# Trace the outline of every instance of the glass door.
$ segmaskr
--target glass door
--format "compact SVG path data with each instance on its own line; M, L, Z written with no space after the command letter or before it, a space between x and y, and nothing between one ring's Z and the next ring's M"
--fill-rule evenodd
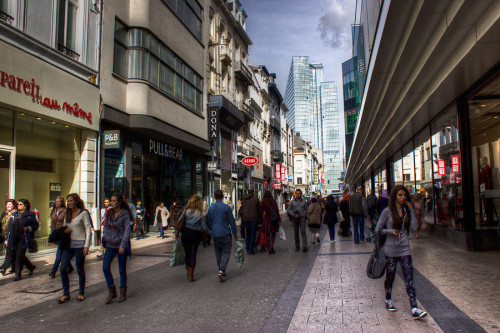
M14 198L15 189L14 186L15 157L15 149L12 147L4 146L0 145L0 202L3 204L6 200L10 198ZM0 210L3 211L3 206Z

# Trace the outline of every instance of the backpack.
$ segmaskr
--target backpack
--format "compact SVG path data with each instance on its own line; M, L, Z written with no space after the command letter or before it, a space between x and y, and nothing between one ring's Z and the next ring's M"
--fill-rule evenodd
M271 222L277 224L279 220L279 213L276 208L274 204L271 207L270 218Z

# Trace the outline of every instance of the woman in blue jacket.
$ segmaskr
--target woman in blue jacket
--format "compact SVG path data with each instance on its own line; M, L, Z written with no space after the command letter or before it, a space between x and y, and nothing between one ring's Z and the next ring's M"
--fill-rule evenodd
M130 225L133 220L133 216L129 206L125 198L122 194L113 194L110 200L110 207L107 212L104 223L103 244L106 250L103 259L103 271L108 288L109 294L104 304L109 304L113 302L113 298L117 297L116 289L110 267L115 256L118 256L118 262L120 278L120 296L117 302L122 302L126 300L127 281L126 268L126 256L125 251L129 242L131 230Z
M34 239L34 233L38 228L38 223L34 213L30 211L31 206L27 199L20 199L18 202L17 211L14 216L14 220L9 226L7 240L7 251L14 251L15 257L15 277L14 281L18 281L22 279L22 269L25 264L29 272L28 276L31 276L36 266L31 263L28 258L26 258L25 253L30 244L32 239Z

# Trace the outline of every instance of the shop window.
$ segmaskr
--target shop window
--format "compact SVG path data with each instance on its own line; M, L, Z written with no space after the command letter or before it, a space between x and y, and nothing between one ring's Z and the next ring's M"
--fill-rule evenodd
M403 147L402 153L403 155L402 166L403 180L403 184L408 190L412 194L416 192L415 185L415 176L414 157L413 140Z
M0 144L3 145L11 146L13 143L13 128L14 114L12 111L0 108L0 117L2 120L0 123Z
M199 41L202 41L201 27L202 23L202 8L196 0L164 0L165 4L174 12Z
M460 163L461 158L459 144L458 118L457 113L456 106L453 106L435 120L431 125L432 136L431 136L433 164L433 182L434 198L436 213L436 223L449 228L463 229L463 204L462 177Z
M27 198L30 202L33 210L39 210L41 223L38 233L38 237L46 237L50 232L50 203L49 199L51 186L60 187L62 197L73 192L80 193L80 130L53 122L19 113L16 116L16 149L15 198Z
M127 69L128 65L127 50L127 29L120 21L115 21L115 28L114 51L114 56L113 71L121 76L125 78L128 77L128 73Z
M398 151L393 157L393 163L391 163L392 171L392 175L391 184L392 184L391 188L394 186L399 185L403 185L403 167L402 160L401 151Z
M58 29L57 33L58 41L58 46L59 50L63 51L68 50L76 52L77 15L78 11L78 1L72 0L59 0L58 15Z
M298 177L297 180L297 185L301 185L302 183L302 177Z
M196 194L202 198L203 199L204 198L205 190L205 176L204 163L201 161L196 161L195 167L196 175Z
M433 168L432 163L430 135L429 127L425 127L420 133L416 135L414 139L415 149L414 154L415 158L416 182L416 189L420 194L420 196L423 201L422 217L423 223L430 224L434 224L434 201L433 178ZM430 151L427 155L426 151Z
M477 229L490 229L494 228L498 225L500 213L500 98L491 98L500 95L500 90L499 85L500 79L500 75L491 81L491 83L478 92L469 102L469 113L471 137L471 148L474 189L475 215L475 220Z

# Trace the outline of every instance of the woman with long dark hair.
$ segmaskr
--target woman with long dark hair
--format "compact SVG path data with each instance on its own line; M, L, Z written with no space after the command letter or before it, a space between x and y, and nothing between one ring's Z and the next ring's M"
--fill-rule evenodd
M334 243L335 239L335 224L338 223L337 213L338 211L338 206L334 199L332 195L329 195L326 200L325 209L325 214L323 219L323 223L328 225L330 239L330 243Z
M34 265L26 258L25 253L30 244L32 239L34 239L34 233L38 228L38 223L34 213L30 211L31 205L27 199L19 199L17 203L17 210L14 215L14 220L9 225L8 230L7 251L12 251L15 256L15 272L16 276L14 281L22 280L22 268L25 264L29 272L28 276L31 276L36 266Z
M50 216L51 220L51 233L58 229L64 226L64 223L66 215L66 206L64 197L58 196L55 200L52 208ZM63 250L60 245L60 242L56 242L58 247L56 253L56 257L51 271L49 274L50 277L55 278L55 275L59 267L61 261ZM74 269L70 262L68 268L70 274Z
M7 245L9 240L10 236L8 232L9 228L9 225L13 223L15 215L17 208L17 203L15 199L8 199L5 203L6 209L0 217L1 228L0 239L1 237L1 242ZM15 252L11 250L7 250L7 246L6 247L6 253L4 262L2 266L0 266L0 273L5 276L6 270L10 267L12 267L11 274L14 270L14 264Z
M180 237L185 253L185 262L188 280L191 282L195 282L194 275L194 271L196 264L196 255L199 244L202 240L204 233L208 231L208 228L206 222L206 215L204 211L203 202L199 196L195 194L189 200L179 219L179 221L185 220L183 226L178 224L176 226L176 240Z
M376 227L376 232L381 230L383 235L387 236L383 249L387 260L385 284L385 296L386 308L390 311L397 311L391 300L392 288L395 277L398 261L402 269L407 293L409 297L412 315L413 319L420 319L428 314L417 307L415 288L413 277L413 268L409 242L408 238L410 228L415 231L418 227L418 223L411 203L409 202L410 196L407 190L404 186L398 185L391 190L388 207L383 210Z
M267 234L267 246L269 254L275 254L274 244L276 237L276 233L278 230L281 223L281 219L276 201L269 190L265 190L261 204L260 218L262 222L262 232Z
M65 303L70 300L69 285L69 278L68 276L70 261L75 256L76 268L79 278L79 295L77 298L77 302L85 301L84 293L86 278L84 269L85 257L89 252L91 237L91 218L89 213L85 208L83 200L75 193L71 193L66 196L67 208L63 225L67 227L64 232L70 235L70 246L63 249L60 268L61 281L63 286L63 297L58 300L59 304Z
M131 233L130 224L133 219L133 215L127 202L123 194L116 193L111 196L110 203L110 208L108 209L104 223L103 244L105 248L103 263L103 271L108 288L109 294L104 304L109 304L113 302L113 298L117 297L116 289L110 267L115 256L118 256L118 262L120 278L120 296L117 302L122 302L126 300L127 281L126 268L126 264L127 260L125 250L128 245Z

